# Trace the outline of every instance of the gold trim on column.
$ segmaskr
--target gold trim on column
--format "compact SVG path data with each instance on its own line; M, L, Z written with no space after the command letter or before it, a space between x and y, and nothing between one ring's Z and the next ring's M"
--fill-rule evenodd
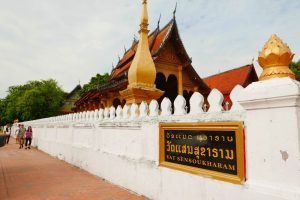
M182 66L178 66L178 93L179 95L183 95L183 84L182 75L182 71L183 67Z

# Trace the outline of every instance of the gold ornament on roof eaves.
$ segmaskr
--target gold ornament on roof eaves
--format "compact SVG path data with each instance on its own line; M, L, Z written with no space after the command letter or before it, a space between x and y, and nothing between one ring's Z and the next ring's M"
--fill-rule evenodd
M273 34L270 38L265 45L263 49L259 54L258 61L260 65L264 70L259 79L260 80L265 80L273 78L289 77L293 79L295 79L295 75L294 74L289 68L289 64L290 64L292 60L294 55L291 51L289 47L285 44L282 41L277 35Z

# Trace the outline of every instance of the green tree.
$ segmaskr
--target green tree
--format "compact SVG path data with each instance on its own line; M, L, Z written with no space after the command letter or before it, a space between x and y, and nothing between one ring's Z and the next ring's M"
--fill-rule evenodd
M97 87L101 86L106 83L107 83L107 82L109 78L109 74L107 73L106 73L102 75L100 74L95 74L97 75L91 78L89 83L85 84L80 91L80 96L81 96L85 95L88 91L92 89L96 89Z
M296 78L299 82L300 80L300 60L297 62L291 62L290 66L289 66L292 72L295 73Z
M4 124L8 122L12 122L13 120L18 118L21 121L25 121L48 117L52 116L57 115L65 95L64 91L58 86L55 80L49 79L51 80L33 81L28 82L24 85L14 86L9 87L8 94L5 99L0 101L0 111L2 115L1 118L1 124Z

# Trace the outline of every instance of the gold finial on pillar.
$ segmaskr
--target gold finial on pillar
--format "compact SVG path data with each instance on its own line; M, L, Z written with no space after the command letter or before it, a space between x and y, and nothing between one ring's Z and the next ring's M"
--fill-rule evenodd
M127 103L139 103L143 100L149 102L153 99L158 99L163 93L163 91L157 89L155 85L156 74L156 70L154 62L151 54L149 49L148 36L148 17L147 4L147 0L143 0L142 3L143 5L141 19L139 34L139 40L138 47L128 72L128 88L120 92L121 96L126 99Z
M259 80L266 80L274 78L289 77L293 79L295 79L295 75L289 68L289 64L290 64L292 60L294 55L291 51L289 47L285 44L282 41L277 35L273 34L267 42L263 48L263 49L259 54L258 59L259 65L263 68L263 72L259 78Z

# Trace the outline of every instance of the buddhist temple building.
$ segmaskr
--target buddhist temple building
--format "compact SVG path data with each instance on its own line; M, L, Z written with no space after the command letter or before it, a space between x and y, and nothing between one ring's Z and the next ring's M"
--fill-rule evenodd
M149 56L154 64L154 85L156 90L163 91L157 93L156 100L161 101L164 97L168 97L173 102L178 94L182 95L187 99L187 103L193 92L198 91L205 96L207 96L211 90L205 83L193 68L191 59L184 47L183 41L181 40L175 16L161 29L158 22L157 28L146 37L148 40L146 45L150 52ZM134 40L131 47L127 50L112 71L108 83L96 89L90 91L76 102L77 111L84 111L113 106L123 105L126 103L132 103L137 101L127 102L123 92L130 88L128 75L130 67L137 62L133 62L136 56L143 62L147 53L140 53L139 44L146 41L141 32L147 32L147 20L148 20L145 0L143 2L143 10L141 23L140 40ZM148 77L139 72L134 79L139 79L142 81ZM142 69L149 66L141 66L140 69Z
M258 81L258 77L254 67L253 64L249 64L251 65L247 65L227 71L214 75L207 77L203 79L206 84L211 88L215 88L219 90L224 96L224 103L228 102L229 110L232 104L232 103L230 99L230 94L232 90L236 85L240 85L244 87L244 88L248 86L250 83Z
M62 106L60 107L59 112L61 114L66 114L73 113L76 109L75 103L77 102L80 97L79 93L81 89L81 85L79 83L71 92L67 94Z

